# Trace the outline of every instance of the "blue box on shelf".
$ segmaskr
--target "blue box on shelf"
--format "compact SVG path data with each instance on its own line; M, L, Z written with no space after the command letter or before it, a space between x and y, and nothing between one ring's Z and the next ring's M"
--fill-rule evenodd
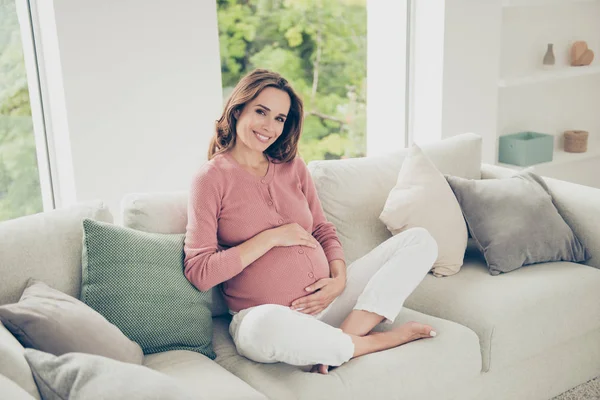
M528 166L545 162L549 162L553 160L554 136L535 132L521 132L513 134L500 136L499 141L499 162L509 164L520 166Z

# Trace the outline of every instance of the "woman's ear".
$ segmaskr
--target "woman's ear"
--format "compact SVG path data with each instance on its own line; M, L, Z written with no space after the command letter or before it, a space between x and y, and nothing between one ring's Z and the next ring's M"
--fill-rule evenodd
M240 110L239 109L235 109L233 113L233 117L237 120L238 119L240 114Z

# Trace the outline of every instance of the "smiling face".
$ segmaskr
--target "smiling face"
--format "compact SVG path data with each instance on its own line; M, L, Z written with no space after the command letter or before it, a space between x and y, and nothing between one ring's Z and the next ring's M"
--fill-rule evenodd
M243 145L245 151L254 151L262 153L283 133L285 122L289 112L291 104L291 99L287 92L273 87L267 87L258 94L258 96L244 106L241 112L236 113L236 134L237 138L236 142L236 146Z

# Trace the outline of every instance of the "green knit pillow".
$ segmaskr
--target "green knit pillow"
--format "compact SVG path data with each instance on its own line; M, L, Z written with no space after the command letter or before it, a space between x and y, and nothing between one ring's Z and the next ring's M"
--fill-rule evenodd
M82 281L81 300L105 317L110 322L120 328L123 333L141 346L145 355L172 350L189 350L201 353L212 359L216 358L212 345L211 291L201 292L186 279L183 272L183 249L184 235L149 233L111 224L85 219L83 223L84 233L82 260Z

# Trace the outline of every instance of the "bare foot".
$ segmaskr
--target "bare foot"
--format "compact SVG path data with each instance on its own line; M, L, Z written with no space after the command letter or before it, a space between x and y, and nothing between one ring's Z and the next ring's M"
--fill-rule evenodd
M401 344L407 343L413 341L420 339L427 338L435 337L437 334L431 326L412 321L411 321L389 331L397 334L397 337Z
M321 364L315 364L310 371L311 373L315 373L317 372L321 374L328 374L329 366Z
M365 336L350 335L355 346L353 357L358 357L363 355L396 347L416 340L435 337L437 334L431 326L412 321L390 330L382 332L373 332ZM314 373L328 374L329 366L320 364L315 364L309 372Z

